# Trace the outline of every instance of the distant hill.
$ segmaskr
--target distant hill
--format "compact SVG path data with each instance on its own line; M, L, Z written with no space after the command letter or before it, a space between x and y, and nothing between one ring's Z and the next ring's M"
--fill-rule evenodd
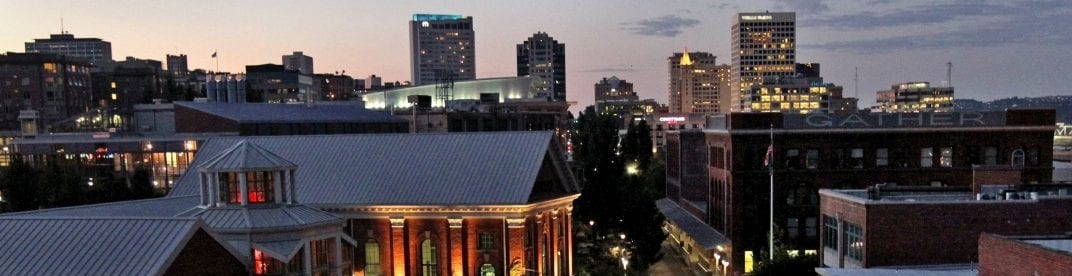
M987 102L978 101L973 99L960 99L954 100L954 110L961 111L974 111L997 110L1002 110L1015 107L1022 108L1052 108L1056 110L1057 122L1072 123L1072 96L1045 96L1043 97L1016 97L1000 99Z

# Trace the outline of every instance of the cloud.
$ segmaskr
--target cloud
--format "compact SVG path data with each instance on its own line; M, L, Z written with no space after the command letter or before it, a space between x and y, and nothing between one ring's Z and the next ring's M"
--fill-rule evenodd
M683 29L691 28L699 24L699 20L671 15L668 15L656 18L640 20L635 22L627 22L621 23L621 29L629 31L635 34L647 36L674 37L681 33Z
M775 8L781 10L794 11L798 13L809 14L818 14L829 10L829 8L823 0L775 0Z
M1072 24L1072 20L1064 12L1055 14L1034 16L1029 20L1017 17L1012 18L1007 21L989 24L977 24L965 29L933 34L910 35L866 40L843 41L805 45L800 46L804 48L815 48L832 51L841 51L865 54L870 53L912 49L917 50L959 48L973 48L1020 44L1058 44L1063 45L1072 44L1072 30L1066 27Z
M884 27L892 27L934 23L944 23L971 17L988 17L1026 15L1031 15L1049 9L1069 6L1068 3L1053 1L1031 1L1019 3L1005 4L988 3L979 1L957 1L959 2L925 5L921 5L880 13L869 11L842 15L818 17L802 20L798 25L806 27L822 27L841 30L865 30Z

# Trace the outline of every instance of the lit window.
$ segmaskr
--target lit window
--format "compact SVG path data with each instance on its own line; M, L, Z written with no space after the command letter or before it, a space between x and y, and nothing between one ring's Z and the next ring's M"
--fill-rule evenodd
M953 156L952 147L942 147L940 150L940 166L943 167L952 167L953 165Z
M380 251L378 243L374 240L369 239L365 244L365 263L364 270L366 276L378 276L382 275L381 267L380 262Z
M274 183L273 174L270 172L247 172L246 174L248 198L248 203L265 203L273 200L273 189Z
M852 167L855 168L860 169L858 168L863 168L863 164L864 152L862 148L852 148L851 153Z
M864 247L863 234L862 228L857 225L849 223L845 223L845 234L846 252L845 257L858 261L862 261Z
M421 260L422 276L430 276L438 274L437 257L437 251L436 247L431 239L425 239L421 244Z
M494 266L489 263L486 263L481 266L479 276L496 276Z
M747 273L751 273L754 269L754 260L753 251L745 251L744 254L744 272Z

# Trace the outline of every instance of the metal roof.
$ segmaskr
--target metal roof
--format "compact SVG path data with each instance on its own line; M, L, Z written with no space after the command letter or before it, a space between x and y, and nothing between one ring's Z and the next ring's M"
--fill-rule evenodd
M170 197L124 201L87 205L77 206L11 213L0 214L0 218L9 217L24 217L28 218L51 217L173 217L200 204L199 196L193 195L191 196Z
M208 156L215 156L244 139L254 143L297 165L295 186L298 201L305 204L344 205L455 205L528 204L540 169L554 135L549 131L536 132L491 132L469 133L328 135L245 137L219 137L211 139L201 147L191 167L197 167L207 163ZM195 195L199 193L199 178L188 170L169 196Z
M214 171L266 170L276 170L294 168L296 165L262 148L251 142L242 139L238 143L212 158L199 168L203 170Z
M151 219L147 218L1 218L0 223L0 243L3 249L0 253L0 274L7 275L162 275L192 236L202 225L194 218Z
M407 120L389 114L385 112L368 110L357 104L320 103L309 106L302 104L237 103L199 102L176 102L176 106L182 106L242 123L270 122L287 123L340 122L407 122Z
M225 231L231 229L254 229L300 227L326 223L341 223L342 219L331 214L312 207L297 205L277 205L270 208L245 207L233 207L197 208L183 214L181 216L197 217L202 219L208 225L217 231Z
M728 239L716 230L683 209L677 204L669 199L664 198L656 201L656 205L660 212L676 226L688 234L691 239L707 250L714 249L720 244L728 242Z

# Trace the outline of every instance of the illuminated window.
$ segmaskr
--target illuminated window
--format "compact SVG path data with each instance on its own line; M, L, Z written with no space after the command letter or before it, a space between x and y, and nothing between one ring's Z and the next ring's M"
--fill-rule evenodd
M481 266L479 276L494 276L496 275L494 266L488 263L486 263Z
M273 201L273 189L274 183L273 174L270 172L246 172L248 199L248 203L263 203Z
M365 261L364 270L366 276L378 276L382 275L380 260L380 249L378 243L374 240L369 239L365 244Z
M846 257L858 261L862 261L864 247L863 234L862 228L857 225L849 223L845 223L845 233L844 240L846 244Z
M940 166L943 167L952 167L953 165L953 156L952 147L942 147L940 150Z
M299 250L297 254L288 263L284 263L269 256L258 250L254 249L253 252L253 275L300 275L303 270L302 259L303 251Z
M437 257L437 251L436 247L434 243L431 239L425 239L421 244L421 260L422 276L430 276L438 274Z
M863 168L863 164L864 152L862 148L854 148L852 149L851 150L851 157L852 167L855 168L860 169L858 168Z
M744 272L747 273L751 273L754 269L754 260L753 251L745 251L744 254Z

